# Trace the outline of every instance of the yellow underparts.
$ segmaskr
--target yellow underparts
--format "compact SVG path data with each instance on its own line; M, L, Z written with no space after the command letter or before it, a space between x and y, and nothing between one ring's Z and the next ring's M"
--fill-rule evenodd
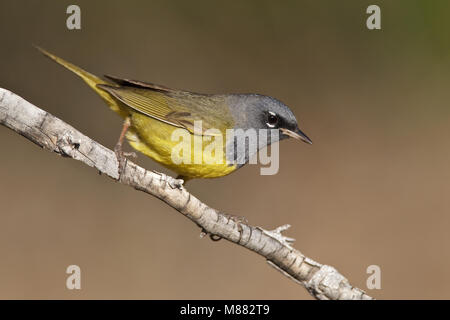
M130 115L131 125L126 136L130 144L133 148L146 155L167 168L188 179L197 178L212 178L225 176L237 169L237 165L230 165L226 164L225 139L224 137L221 150L214 149L216 139L222 139L215 136L211 136L206 139L200 135L196 135L190 134L187 130L170 125L137 112L130 110ZM173 139L174 130L178 130L182 137L178 135L178 139ZM197 148L194 147L194 139L197 139ZM177 149L174 157L173 153Z

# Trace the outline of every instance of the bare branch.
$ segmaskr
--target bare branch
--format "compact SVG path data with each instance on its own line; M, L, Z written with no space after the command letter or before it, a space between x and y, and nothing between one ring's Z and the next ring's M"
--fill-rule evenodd
M161 173L149 171L127 160L127 162L120 178L120 182L157 197L194 222L201 228L202 232L228 240L263 256L269 263L283 274L304 286L312 296L318 299L373 299L359 289L351 286L346 278L339 273L335 268L318 263L306 257L300 252L292 247L293 239L285 237L281 233L287 229L289 224L269 231L243 223L237 223L226 214L218 211L208 206L189 193L183 186L181 181ZM114 152L94 141L61 120L28 102L10 91L0 88L0 123L25 137L41 147L60 155L78 160L92 167L114 179L118 179L118 162Z

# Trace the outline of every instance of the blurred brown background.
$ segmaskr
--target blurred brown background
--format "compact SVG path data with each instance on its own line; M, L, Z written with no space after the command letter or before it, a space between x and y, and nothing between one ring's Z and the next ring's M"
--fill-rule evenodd
M99 75L107 73L205 93L234 92L256 92L277 97L293 109L306 133L315 141L313 146L285 140L280 145L280 173L274 176L260 176L258 166L248 166L222 179L191 181L187 189L213 207L249 218L250 223L270 229L289 222L294 227L286 234L297 239L296 247L311 258L332 265L348 277L353 285L366 289L366 267L376 263L382 270L382 290L368 290L376 298L450 298L450 234L450 192L449 105L450 1L248 1L241 3L226 1L0 1L0 86L11 90L62 119L108 147L114 147L122 123L79 78L41 56L31 45L35 43ZM16 134L0 126L0 298L63 298L236 299L311 299L306 291L270 268L261 257L224 241L199 240L200 229L158 200L105 178L86 166L43 151ZM65 286L67 265L78 264L82 271L82 291L68 291ZM382 11L382 31L370 31L365 27L367 5L378 4ZM66 6L75 3L81 7L82 31L69 31L66 27ZM136 160L146 168L166 171L142 155Z

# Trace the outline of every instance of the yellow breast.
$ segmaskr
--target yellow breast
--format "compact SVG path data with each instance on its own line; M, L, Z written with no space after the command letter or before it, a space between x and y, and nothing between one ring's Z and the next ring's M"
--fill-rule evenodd
M213 178L227 175L237 169L237 165L227 165L225 147L226 146L225 135L223 135L223 141L221 150L215 148L216 139L222 139L222 136L205 138L201 136L189 134L187 130L175 127L137 112L131 112L131 126L126 136L131 146L135 149L153 159L164 166L187 178Z

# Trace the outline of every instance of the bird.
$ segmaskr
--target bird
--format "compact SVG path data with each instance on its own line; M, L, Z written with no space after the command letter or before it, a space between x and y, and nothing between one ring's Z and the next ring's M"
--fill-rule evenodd
M123 120L123 126L114 150L119 162L119 176L127 157L136 154L123 152L123 142L126 137L131 147L178 174L177 178L186 181L199 178L216 178L225 176L244 166L255 153L274 142L288 138L293 138L311 144L311 139L300 130L297 120L290 108L280 101L272 97L259 94L205 94L173 89L157 84L105 75L103 79L86 71L39 47L35 47L44 55L76 74L106 102L110 109L118 114ZM225 137L228 129L257 130L263 129L278 130L279 134L269 141L261 142L246 142L250 144L257 144L245 152L230 153L226 147L237 143L231 138L223 143L223 149L212 153L205 153L207 142L220 136ZM204 160L199 163L179 162L173 160L173 148L180 142L173 139L174 130L181 130L192 140L199 136L209 137L201 142L201 148L192 149L191 158L199 157ZM221 161L212 161L211 157L217 155ZM197 121L201 121L201 129L196 128Z

